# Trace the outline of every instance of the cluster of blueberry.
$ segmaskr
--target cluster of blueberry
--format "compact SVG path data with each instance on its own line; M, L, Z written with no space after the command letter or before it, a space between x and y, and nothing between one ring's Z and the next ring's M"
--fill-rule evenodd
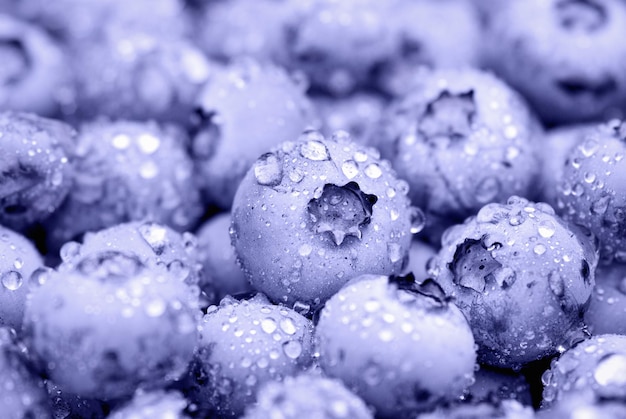
M0 0L0 418L163 418L329 419L364 418L626 418L626 159L626 89L626 1L615 0Z

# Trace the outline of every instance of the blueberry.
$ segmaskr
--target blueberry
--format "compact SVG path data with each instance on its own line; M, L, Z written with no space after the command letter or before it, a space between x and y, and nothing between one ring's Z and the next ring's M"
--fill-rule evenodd
M406 82L411 80L418 69L422 66L433 68L454 68L477 67L481 64L482 38L479 16L473 6L467 0L448 0L444 1L432 0L403 0L397 2L390 23L397 30L396 41L397 45L395 55L387 62L382 65L377 83L384 91L394 95L403 95L406 91Z
M417 283L412 277L399 278L371 275L364 275L354 279L329 300L322 310L316 329L320 365L327 375L338 378L376 409L376 414L381 417L408 417L408 414L431 409L441 402L452 401L461 396L473 379L476 354L472 333L461 311L447 300L440 287L432 279Z
M529 110L519 96L500 80L490 74L475 69L427 71L415 74L415 81L408 94L391 105L371 140L372 144L380 148L383 157L389 159L400 176L406 179L410 186L409 195L414 204L424 209L428 220L427 231L435 242L446 227L476 213L485 204L491 202L504 202L512 194L525 196L530 195L538 174L539 160L537 153L539 129Z
M613 108L623 107L626 102L626 76L622 70L622 63L626 56L626 50L618 40L626 38L626 4L619 0L533 0L504 2L491 19L491 27L487 35L490 66L515 88L524 94L543 120L549 123L580 122L601 119L613 112Z
M313 95L311 98L322 120L322 132L328 135L340 130L349 132L354 141L363 144L372 134L382 116L384 110L387 104L384 98L380 95L364 92L359 92L349 96L340 98L333 98L327 95Z
M48 379L46 385L51 406L53 418L77 418L100 419L106 417L106 413L108 406L104 403L95 399L89 399L72 394L65 391Z
M284 70L272 65L262 65L252 61L244 61L217 72L198 97L199 126L193 139L192 153L202 185L208 201L226 209L230 208L238 185L257 157L268 150L284 141L292 140L313 122L312 107L303 90L303 86L296 83Z
M148 392L138 392L129 403L114 410L107 418L114 419L181 419L190 417L183 412L188 404L183 395L175 391L166 392L157 390Z
M251 285L274 300L289 304L297 302L318 307L351 278L363 273L398 274L403 268L413 232L417 232L423 225L423 216L420 210L409 205L406 183L396 177L388 162L380 160L376 150L363 147L351 142L345 132L340 132L328 140L316 131L308 131L296 142L286 142L260 157L241 183L234 201L232 213L233 223L231 233L237 256Z
M536 419L571 419L580 417L591 418L603 418L618 419L626 417L626 406L622 400L596 400L590 393L583 391L574 391L567 395L562 399L555 403L551 404L549 408L543 408L537 412Z
M113 122L103 120L82 125L74 157L76 175L70 194L60 210L47 224L48 232L48 244L51 249L57 249L65 242L78 239L85 232L98 230L128 221L147 220L167 225L178 231L188 231L197 221L203 211L198 188L192 174L192 162L184 150L185 132L171 125L159 125L153 122L146 123L121 121Z
M24 355L23 345L16 340L15 333L10 328L0 327L0 375L2 379L2 390L0 394L0 411L3 417L9 419L39 418L46 419L52 417L43 380L33 374Z
M289 308L272 305L261 293L247 300L238 301L229 296L225 297L218 306L210 306L201 325L201 339L200 346L189 373L187 395L198 407L198 413L206 415L211 414L228 417L241 415L246 407L255 402L257 389L265 383L299 373L311 364L313 351L312 342L313 327L310 321Z
M203 264L205 275L210 278L215 289L217 299L221 300L224 296L242 294L252 291L251 286L248 282L241 268L237 263L234 249L231 243L230 233L231 219L230 213L222 213L213 217L203 224L197 232L198 258Z
M626 265L614 263L608 266L604 266L598 267L595 274L596 278L596 285L594 288L589 307L585 314L585 322L589 330L593 334L621 334L626 335L626 322L624 316L626 312Z
M18 331L21 329L29 286L29 279L34 272L43 267L43 261L39 253L28 239L15 232L0 226L0 327L8 326Z
M568 344L582 328L582 317L587 307L594 284L594 272L597 261L595 250L588 237L576 234L556 215L551 207L542 203L535 204L519 197L511 197L507 204L489 204L482 208L475 217L468 218L465 223L450 228L443 236L442 248L429 266L429 271L449 294L455 297L455 301L467 317L479 347L479 358L482 363L499 367L514 368L556 353L559 346Z
M524 405L515 400L505 400L498 403L492 403L486 402L475 404L469 404L455 405L448 407L440 407L433 412L420 415L416 419L534 419L535 415L532 408Z
M45 116L52 116L59 111L60 100L70 87L70 71L65 62L66 58L58 44L39 28L13 17L6 15L0 15L0 60L3 64L0 73L0 109L17 111L32 112Z
M156 119L187 124L198 91L209 78L215 66L192 44L187 39L132 31L125 27L111 29L95 39L88 39L73 46L72 64L76 73L76 117L83 120L103 116L119 119L144 120Z
M469 387L467 399L473 403L500 403L509 400L515 400L523 405L528 406L532 406L532 398L530 385L522 373L507 370L490 368L482 365L481 367L475 374L475 382Z
M268 382L259 391L256 403L247 410L244 419L262 419L278 417L285 419L311 418L338 419L348 418L357 419L372 419L373 415L362 400L344 386L341 381L311 374L303 374L296 377L287 377L281 381Z
M85 234L82 245L76 242L68 242L61 247L60 254L62 260L67 267L80 262L84 257L108 251L118 251L135 254L145 265L159 265L167 268L173 276L190 285L200 287L212 300L214 296L213 286L211 277L204 275L199 252L197 239L193 234L186 232L182 234L165 225L144 221L137 221L121 224L95 232L89 232Z
M585 393L595 401L611 399L622 401L626 395L626 340L626 336L620 335L607 334L594 336L582 342L562 354L559 358L552 361L551 368L543 374L542 381L544 385L543 396L543 407L547 407L578 392L585 397Z
M198 341L197 322L201 313L197 306L197 297L188 286L173 276L165 269L144 264L134 255L111 251L87 256L71 269L64 269L51 273L46 282L32 292L26 309L24 331L29 346L48 376L65 391L82 397L109 400L131 395L139 387L154 387L163 386L182 375L191 359Z
M587 135L583 141L568 154L567 164L564 169L562 179L559 185L558 207L564 218L575 224L584 226L596 235L600 242L600 254L603 262L610 263L613 259L621 262L626 261L626 189L624 173L626 163L623 159L626 152L626 125L618 121L614 121L602 126Z
M74 146L75 131L64 123L30 114L22 113L5 112L0 114L0 148L2 152L0 156L0 223L19 230L48 217L57 209L69 191L73 175L71 156Z

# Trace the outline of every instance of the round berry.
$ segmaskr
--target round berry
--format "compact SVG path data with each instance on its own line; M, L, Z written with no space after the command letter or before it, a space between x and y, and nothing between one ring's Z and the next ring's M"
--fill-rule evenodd
M538 411L536 415L536 419L574 419L578 418L601 419L620 419L626 417L626 405L623 400L617 399L597 400L590 393L583 391L572 392L562 399L555 403L551 404L549 408L543 408Z
M589 133L582 142L569 153L562 180L559 185L559 208L564 218L576 224L582 225L592 231L600 241L600 255L603 262L610 263L613 259L622 262L626 261L626 161L624 157L626 153L626 123L614 121L600 126L593 133Z
M389 159L400 176L408 181L410 186L409 196L414 204L425 210L429 235L436 241L446 227L476 213L483 205L492 202L503 202L513 194L525 196L530 194L535 183L539 167L539 158L536 151L538 129L526 105L516 93L494 76L476 69L427 71L416 77L416 81L408 94L391 106L381 122L379 129L372 138L372 143L380 149L383 157Z
M239 184L257 157L271 148L285 141L291 140L301 134L313 120L311 104L305 95L303 86L299 85L283 70L272 65L263 65L250 61L245 61L220 70L204 88L200 94L197 102L199 117L197 131L191 146L192 155L208 201L226 209L230 208L236 191Z
M626 336L609 334L607 335L596 335L580 343L562 354L559 358L552 361L551 368L543 374L542 381L544 385L543 396L543 407L547 407L565 398L569 395L587 393L595 400L617 399L622 400L626 395Z
M316 131L309 131L296 142L286 142L260 157L240 184L233 206L232 240L239 260L252 286L274 300L289 304L296 302L318 307L351 278L363 273L398 274L403 268L412 237L412 231L419 231L423 223L421 211L411 206L406 195L406 183L396 177L388 162L380 160L377 151L354 144L342 131L328 140Z
M0 114L0 197L0 223L15 229L20 229L49 217L59 206L69 191L73 175L70 154L74 149L74 130L64 123L30 114L22 113L5 112Z
M111 122L103 120L82 125L78 139L74 158L76 173L71 192L62 207L48 223L48 242L51 249L57 249L65 242L79 239L82 234L88 231L95 231L129 221L145 219L167 225L179 231L189 230L197 221L203 211L198 188L192 174L192 163L184 148L186 136L183 131L171 125L159 125L153 122L131 122L123 121Z
M31 112L41 115L50 116L58 112L62 96L67 93L70 86L70 71L65 62L66 58L58 45L41 29L8 15L0 15L0 60L2 64L2 71L0 75L0 109L7 110Z
M104 116L136 120L152 120L167 121L188 124L189 120L198 91L210 77L214 67L198 49L186 39L138 32L125 27L109 30L95 39L90 38L73 46L72 65L75 69L76 77L76 116L81 120Z
M242 294L253 291L236 259L235 251L230 238L231 217L230 213L221 213L213 217L203 224L197 232L198 258L203 264L205 275L210 278L215 289L217 301L228 295Z
M43 380L33 375L24 356L25 349L21 343L17 342L14 331L8 328L0 327L0 377L2 377L2 390L0 394L0 411L3 417L9 419L40 418L50 418L50 408Z
M24 330L29 346L50 378L64 390L83 397L107 400L129 396L139 387L162 386L183 375L198 342L197 321L201 313L197 307L197 298L187 285L170 275L167 270L145 265L135 255L116 252L103 252L88 256L71 269L64 269L51 273L44 284L32 291L26 310Z
M310 374L303 374L296 377L287 377L281 381L274 381L266 383L259 391L256 403L247 410L244 419L264 419L269 418L294 419L304 418L315 419L342 419L346 418L359 419L373 419L373 415L362 400L345 387L341 381Z
M620 0L531 0L502 2L493 15L490 28L485 39L490 41L487 48L489 66L526 97L544 121L551 123L578 122L602 119L626 104L626 75L622 69L626 56L626 48L620 40L626 38L626 4Z
M447 292L454 297L456 303L467 317L479 347L479 358L482 363L499 367L514 368L553 354L582 328L582 317L586 309L594 284L594 273L597 262L597 256L590 238L573 232L554 212L547 204L539 203L535 204L519 197L511 197L507 204L488 204L463 224L455 226L446 231L442 240L442 248L430 265L430 272Z
M420 415L416 419L534 419L535 415L532 408L524 405L515 400L506 400L496 403L485 402L476 404L467 404L453 405L449 407L440 407L433 412Z
M28 239L0 225L0 327L8 326L20 332L21 328L27 296L29 291L29 280L34 271L43 267L43 261L39 253Z
M438 403L455 400L461 396L473 379L476 356L474 339L466 319L456 306L448 303L440 287L431 279L418 284L412 277L393 277L364 275L354 279L329 300L322 310L316 329L320 356L319 363L326 374L340 379L367 403L374 406L379 417L405 417L409 414L434 408Z
M245 408L255 401L258 388L264 383L297 374L312 363L313 348L312 339L313 327L310 321L289 308L272 305L261 293L247 300L238 301L227 295L218 306L209 307L201 325L201 343L189 373L187 395L197 405L201 414L215 414L223 417L240 416Z

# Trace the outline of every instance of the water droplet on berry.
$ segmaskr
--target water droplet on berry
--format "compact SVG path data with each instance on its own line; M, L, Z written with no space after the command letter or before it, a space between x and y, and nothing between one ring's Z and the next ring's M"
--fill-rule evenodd
M139 172L140 176L145 179L152 179L156 177L158 175L159 171L158 167L154 161L148 161L144 163L140 166Z
M141 135L137 138L137 142L140 149L144 154L152 154L157 151L160 146L160 140L156 137L150 134L145 133Z
M564 296L565 290L565 285L564 281L562 277L558 271L551 271L548 277L548 284L550 289L555 296L560 297Z
M139 226L138 229L139 232L142 237L155 253L159 257L164 251L168 243L167 238L167 231L165 227L156 224L150 223L146 223Z
M36 287L43 285L48 279L50 274L53 270L47 267L42 267L35 270L31 275L29 279L29 285Z
M60 256L63 262L69 262L80 255L81 246L79 242L71 241L66 243L61 247L60 252Z
M299 256L305 257L311 254L312 250L312 246L306 243L299 247L298 252L301 255Z
M112 140L112 145L117 149L122 150L126 149L130 146L131 140L129 136L124 134L120 134L115 136L114 136Z
M476 188L475 193L476 200L480 203L487 203L493 200L500 192L501 187L500 183L498 179L494 177L486 177L478 184Z
M275 320L271 318L266 318L261 321L261 328L265 333L270 334L277 330L277 325Z
M626 356L622 354L611 354L606 356L600 361L596 367L593 375L596 382L602 386L626 386Z
M599 199L592 203L591 208L591 212L597 215L601 215L605 214L609 206L611 199L611 197L606 195L599 198Z
M358 175L359 171L358 167L355 161L351 160L348 160L343 163L341 168L343 173L348 179L352 179Z
M159 317L165 312L166 308L166 303L163 299L159 298L154 298L147 302L145 306L145 311L148 316L153 317Z
M411 222L410 230L411 234L416 234L424 229L426 223L426 219L424 214L420 208L416 207L410 207L410 224Z
M4 272L0 278L0 281L5 288L11 291L17 290L22 286L23 280L22 276L19 272L13 271Z
M330 158L328 150L324 143L318 140L310 140L303 143L300 147L300 152L301 156L307 159L314 161L322 161L329 160Z
M372 179L376 179L382 176L382 171L379 165L375 163L370 163L372 164L367 165L364 170L365 175Z
M301 355L302 351L302 346L298 341L292 340L291 341L285 342L282 347L283 351L287 357L291 359L295 359L299 357Z
M534 246L533 251L536 255L541 255L545 253L547 249L546 249L545 245L541 244L538 244Z
M279 325L282 331L288 335L292 335L296 333L297 329L292 319L288 318L284 318L280 320Z
M600 145L599 144L595 139L588 139L582 143L579 148L582 153L585 157L590 157L594 155L597 151L598 150Z
M254 174L257 181L260 185L273 186L280 184L283 176L283 169L282 164L277 155L273 153L266 153L257 160L254 165Z
M23 267L24 263L22 259L18 257L18 258L15 259L13 264L14 268L19 270L20 269Z
M397 243L388 243L387 245L387 249L389 260L393 263L395 263L399 261L403 258L402 250L401 246Z
M544 220L539 223L538 230L539 235L544 238L548 238L552 237L555 233L556 229L554 223L550 220Z

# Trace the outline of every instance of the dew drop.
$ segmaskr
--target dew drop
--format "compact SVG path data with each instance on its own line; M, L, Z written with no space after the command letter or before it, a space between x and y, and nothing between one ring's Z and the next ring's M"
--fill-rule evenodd
M550 220L544 220L539 223L538 230L539 235L544 238L548 238L552 237L555 233L555 227L554 223Z
M548 277L548 284L553 294L558 297L562 297L565 292L565 284L560 274L556 271L552 271Z
M24 263L22 259L18 257L18 258L15 259L13 265L15 269L21 269L23 267Z
M160 146L160 140L156 137L150 134L142 134L137 138L137 142L140 149L144 154L152 154L157 151Z
M356 161L361 163L365 162L368 158L368 154L362 151L358 151L356 152L355 152L353 157Z
M71 241L66 243L61 247L60 252L60 256L63 262L69 262L80 255L80 251L81 247L80 243L73 241Z
M487 203L493 200L500 192L501 187L498 179L490 176L485 178L478 184L476 188L475 193L476 200L480 203Z
M298 341L292 340L284 343L282 347L283 351L287 357L291 359L295 359L299 357L301 355L302 351L302 346Z
M122 134L113 137L112 142L112 144L116 149L123 150L129 147L131 142L131 140L129 136Z
M426 222L425 216L421 209L417 207L410 207L410 223L411 221L410 230L411 234L416 234L423 230L425 226Z
M142 178L147 179L151 179L155 178L158 174L159 171L157 166L154 161L148 161L141 165L141 166L139 170L139 173Z
M324 161L330 159L327 147L321 142L317 140L310 140L303 143L300 147L300 152L301 156L307 159L314 161Z
M393 263L395 263L401 260L403 256L401 246L397 243L388 243L387 248L389 260Z
M283 168L278 156L273 153L266 153L257 160L254 165L254 174L257 181L260 185L271 186L276 186L282 181L283 173Z
M297 331L297 329L292 319L288 318L284 318L279 321L279 323L280 329L285 333L289 335L294 335Z
M592 203L591 208L591 212L597 215L601 215L605 214L609 206L611 200L610 196L605 195L605 196L600 197L599 199Z
M382 171L379 165L375 163L372 163L365 167L364 171L365 175L372 179L376 179L382 176Z
M145 306L145 311L148 316L153 317L159 317L165 312L166 308L166 304L164 300L160 298L155 298L147 302Z
M164 251L168 243L167 238L167 232L166 228L156 224L146 223L139 226L138 230L140 234L145 241L155 253L159 257Z
M603 358L598 364L594 372L594 378L597 383L602 386L626 386L626 356L622 354L612 354Z
M545 246L542 244L538 244L534 246L533 251L536 255L543 255L546 251L547 250Z
M1 283L7 290L13 291L18 290L21 286L23 282L22 276L19 272L13 271L4 272L0 278Z
M299 247L298 252L300 256L305 257L311 254L312 250L312 246L306 243L304 244L303 244Z
M359 171L358 167L355 161L353 160L348 160L343 163L341 168L343 173L348 179L352 179L358 175Z
M271 318L266 318L261 321L261 328L264 332L270 334L277 330L277 325L275 320Z
M579 148L582 153L585 157L590 157L594 155L597 151L599 148L599 144L596 140L592 139L588 139L582 143Z

